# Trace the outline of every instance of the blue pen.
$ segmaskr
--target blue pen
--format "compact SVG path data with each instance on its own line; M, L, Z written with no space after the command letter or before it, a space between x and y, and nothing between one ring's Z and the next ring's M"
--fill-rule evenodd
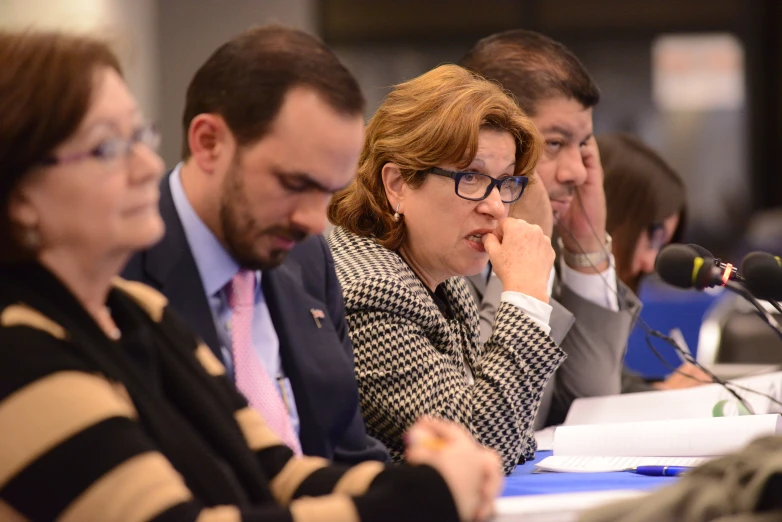
M631 472L641 475L650 476L663 476L674 477L692 469L691 467L677 466L638 466L638 467L625 470Z

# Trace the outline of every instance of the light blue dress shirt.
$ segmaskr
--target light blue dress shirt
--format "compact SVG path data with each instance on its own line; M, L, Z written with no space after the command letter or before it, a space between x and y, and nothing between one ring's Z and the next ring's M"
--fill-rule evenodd
M211 310L221 347L223 361L229 374L234 379L232 349L231 322L232 314L227 297L226 288L241 268L195 212L184 191L180 175L182 162L174 168L169 180L173 201L198 270ZM256 274L255 300L252 329L253 346L256 354L263 364L269 376L277 385L289 412L294 430L299 435L299 419L290 383L283 372L279 350L279 341L261 287L262 274L259 270Z

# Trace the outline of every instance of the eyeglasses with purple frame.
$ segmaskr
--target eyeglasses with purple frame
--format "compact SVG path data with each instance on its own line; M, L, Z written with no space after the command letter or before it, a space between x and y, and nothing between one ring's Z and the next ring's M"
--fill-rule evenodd
M142 144L154 151L157 151L161 138L159 130L155 124L146 124L135 130L130 139L118 138L111 138L104 141L94 148L86 152L63 156L58 157L52 156L43 160L40 164L49 166L67 164L81 161L87 159L94 158L103 161L110 161L121 157L130 155L135 145Z

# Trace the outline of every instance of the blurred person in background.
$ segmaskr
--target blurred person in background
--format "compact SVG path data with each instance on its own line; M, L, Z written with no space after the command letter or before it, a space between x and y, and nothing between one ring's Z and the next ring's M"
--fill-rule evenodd
M325 209L333 193L347 185L354 175L363 137L364 98L354 77L320 40L302 31L275 26L253 28L223 44L200 67L188 87L182 124L183 160L162 180L160 210L168 231L162 241L134 256L122 275L144 283L162 292L226 367L229 375L253 405L267 417L280 437L299 452L347 463L389 459L386 447L367 435L361 413L343 302L331 255L322 234L326 221ZM237 308L236 295L248 295L247 314Z
M686 216L686 189L680 176L654 151L636 137L628 134L614 133L597 136L604 173L604 183L607 207L607 220L606 227L613 239L613 251L616 261L617 273L621 280L637 294L642 277L653 273L656 257L662 247L672 242L681 242Z
M613 252L616 262L617 273L622 282L637 293L641 281L646 275L654 273L655 260L661 248L670 243L681 241L686 218L686 190L683 180L657 153L635 136L621 133L601 135L597 137L604 173L604 184L607 207L607 217L606 228L613 238ZM623 377L623 392L648 391L654 389L673 389L697 386L712 379L694 364L685 363L663 381L650 384L626 371Z
M623 359L628 339L640 307L638 298L617 276L610 235L606 232L606 209L601 162L593 132L592 112L601 97L598 87L578 58L562 44L536 32L521 30L512 30L487 37L476 43L461 60L460 64L498 83L512 94L543 137L543 149L536 171L547 192L554 221L558 260L552 287L551 337L562 340L561 348L569 355L555 375L544 396L536 428L562 423L572 402L575 398L619 394L622 390ZM486 272L487 283L492 274ZM523 197L518 206L525 206Z
M355 181L335 196L329 208L329 220L338 227L328 237L345 297L346 311L355 354L362 410L369 432L387 445L395 461L404 459L403 434L421 414L455 420L468 428L480 443L500 452L506 474L522 459L534 456L535 444L531 429L543 387L565 356L549 336L548 280L555 253L540 227L507 217L509 205L521 197L540 152L540 136L515 103L497 86L456 65L445 65L395 87L371 118ZM478 311L462 276L480 273L489 259L504 288L491 337L481 344Z
M413 466L389 468L373 461L352 468L331 465L325 459L295 456L236 389L213 353L176 317L160 292L116 277L133 252L159 241L165 230L157 205L163 165L155 150L159 140L155 128L145 122L120 73L117 59L103 43L89 38L53 33L0 33L0 245L0 494L0 520L157 521L485 520L502 483L498 456L475 443L461 427L430 419L417 423L409 435L408 460ZM347 156L358 157L361 144L361 116L352 114L359 139L345 144ZM344 170L325 169L347 184L354 172L347 163Z

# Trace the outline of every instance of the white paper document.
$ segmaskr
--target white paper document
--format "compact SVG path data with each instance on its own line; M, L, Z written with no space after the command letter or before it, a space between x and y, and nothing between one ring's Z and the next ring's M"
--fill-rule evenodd
M556 429L554 437L554 455L536 464L536 468L548 471L571 472L588 472L619 471L639 465L692 466L702 464L706 459L721 456L740 449L756 438L782 434L782 417L778 413L765 415L686 419L573 426L561 426Z
M577 473L590 473L623 471L640 466L673 466L694 467L702 464L710 459L699 457L604 457L582 456L550 456L535 465L536 470L543 471Z
M554 437L556 426L550 426L542 430L536 431L534 435L536 440L537 448L538 451L542 451L553 450Z
M692 457L721 456L739 449L758 437L782 433L782 416L775 414L763 415L709 418L684 419L577 426L561 426L556 429L554 443L554 455Z
M564 424L569 426L591 424L714 417L716 409L722 410L722 416L738 412L737 400L719 384L711 384L687 389L645 392L602 397L591 397L576 399L570 407ZM769 374L738 379L731 381L741 386L767 394L782 402L782 371ZM734 389L749 404L755 414L782 413L782 407L762 395L736 388Z

